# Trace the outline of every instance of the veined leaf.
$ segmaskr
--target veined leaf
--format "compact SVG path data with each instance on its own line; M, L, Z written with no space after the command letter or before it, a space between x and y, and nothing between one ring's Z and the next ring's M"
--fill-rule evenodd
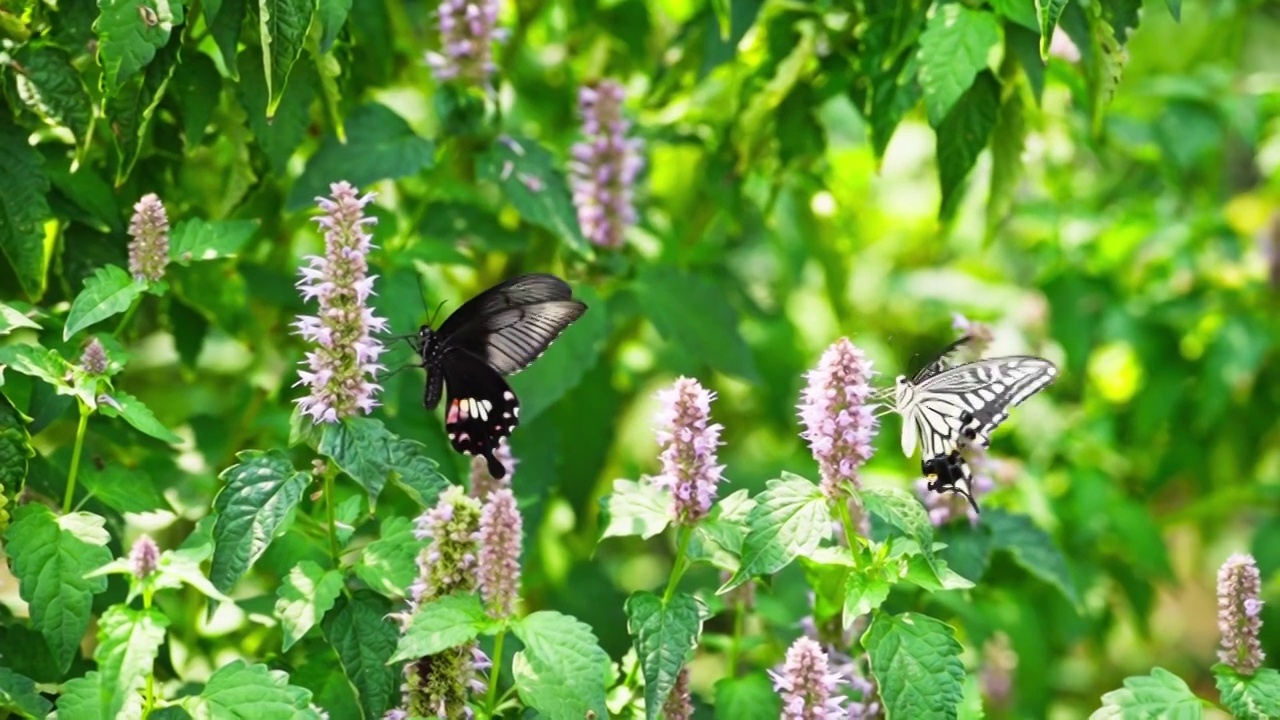
M656 720L689 654L695 649L702 629L702 619L698 602L694 597L680 593L674 594L668 602L649 592L637 592L628 599L625 608L628 618L628 631L634 642L645 680L645 704L647 720Z
M270 669L264 664L249 665L243 660L237 659L215 671L198 695L182 698L181 705L195 718L221 718L244 717L267 718L293 718L297 720L319 720L320 714L311 706L312 696L310 691L290 684L286 672Z
M609 658L588 626L572 617L553 611L543 610L527 616L513 626L514 633L523 643L525 648L515 655L513 669L518 693L527 706L548 717L580 718L592 713L598 718L608 717L605 702L606 678L609 672Z
M961 3L946 3L935 6L935 12L920 37L919 62L919 81L923 91L926 109L930 124L937 129L970 87L978 74L986 68L988 55L1001 41L1000 25L995 15L985 10L973 9Z
M358 591L350 599L340 598L333 611L327 614L322 626L325 637L337 653L344 673L353 686L366 718L381 718L387 709L395 705L402 674L398 668L390 665L389 660L400 637L396 627L385 616L393 609L389 602L367 591Z
M343 575L337 570L325 570L312 561L304 560L293 567L280 586L275 608L283 629L283 644L282 649L286 651L322 620L341 594L343 587Z
M159 49L167 45L173 28L182 24L184 20L183 0L98 0L99 16L93 27L98 37L98 56L103 69L104 89L108 97L116 95L125 83L150 63Z
M826 498L815 484L791 473L783 472L780 478L769 480L764 491L756 499L756 504L751 510L748 517L749 532L743 543L741 566L731 579L717 590L717 594L723 594L754 577L772 574L785 567L798 557L813 552L823 539L830 536L832 519Z
M98 664L98 680L101 696L105 700L104 717L115 717L125 707L129 698L142 689L151 673L170 621L156 609L135 609L116 604L104 612L99 622L98 645L93 657Z
M263 51L263 66L268 98L267 117L273 117L283 95L289 75L302 52L303 46L315 13L316 0L258 0L260 40Z
M67 340L73 335L83 329L115 315L126 311L138 297L146 290L147 284L131 277L126 271L115 265L106 265L95 270L94 275L85 281L84 288L73 300L64 325L63 339Z
M963 695L962 682L965 673L961 658L962 646L955 640L953 628L943 622L918 613L887 615L878 613L862 639L888 720L900 718L956 718Z
M49 183L44 171L44 160L38 151L27 142L27 133L7 120L0 120L0 187L5 188L0 194L0 249L9 262L25 294L32 301L39 300L45 293L47 272L53 249L53 237L46 237L45 222L53 217L47 202Z
M217 519L213 529L215 547L209 577L217 589L225 593L261 557L300 500L303 492L310 479L309 474L294 470L287 456L280 450L268 451L250 450L237 453L239 463L228 468L218 476L225 484L213 501Z

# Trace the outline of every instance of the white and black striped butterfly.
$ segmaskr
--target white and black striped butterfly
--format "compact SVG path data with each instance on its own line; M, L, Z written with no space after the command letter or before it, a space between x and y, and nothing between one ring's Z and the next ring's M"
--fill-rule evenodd
M427 374L423 405L433 411L441 398L442 388L447 388L446 431L453 448L460 453L485 457L492 477L501 479L507 471L493 454L502 438L510 435L519 422L519 401L503 376L518 373L543 354L549 345L588 309L585 304L572 298L572 289L561 279L551 274L528 274L502 282L464 303L435 330L428 325L421 326L413 345Z
M953 365L949 356L971 339L966 335L953 343L909 380L903 374L896 378L893 410L903 417L901 443L904 454L912 458L918 442L921 450L922 473L931 480L927 488L936 492L958 492L978 511L971 492L971 470L961 454L962 449L972 444L989 447L991 433L1008 417L1008 410L1054 382L1058 373L1056 366L1047 360L1031 356L1009 356Z

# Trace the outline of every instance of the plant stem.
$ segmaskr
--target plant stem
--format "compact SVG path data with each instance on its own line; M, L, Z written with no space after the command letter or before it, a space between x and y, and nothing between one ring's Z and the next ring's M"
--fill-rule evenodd
M663 598L664 605L670 601L674 594L679 580L687 568L686 554L692 533L692 528L681 524L678 534L676 557L668 583Z
M323 477L323 492L325 500L330 550L335 568L340 568L340 553L337 535L335 512L335 502L333 496L333 473L332 468L326 468Z
M80 417L73 449L73 454L68 472L68 476L63 505L63 514L70 513L84 441L86 434L88 421L91 410L83 401L78 401Z
M492 717L496 709L498 700L497 696L498 680L501 667L503 646L505 635L505 630L500 630L495 638L489 682L487 705L488 714Z
M117 338L121 337L122 332L134 315L141 302L141 297L137 297L132 302L121 319L113 334Z
M744 628L745 604L741 598L741 593L739 593L739 600L735 604L735 612L733 632L730 643L727 660L728 670L730 678L736 677L736 670L740 648L741 637Z
M848 500L842 497L836 501L837 510L841 517L842 526L844 530L846 541L849 547L852 561L856 570L858 568L858 564L860 545L862 538L857 533L853 526L852 517L848 505Z

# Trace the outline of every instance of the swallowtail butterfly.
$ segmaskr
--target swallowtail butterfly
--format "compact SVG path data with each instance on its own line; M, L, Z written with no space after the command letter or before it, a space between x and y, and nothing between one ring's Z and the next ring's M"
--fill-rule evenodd
M435 330L428 325L421 326L415 340L411 341L426 373L424 404L429 412L439 404L443 389L447 387L445 429L452 446L459 453L485 457L492 477L501 479L507 472L493 454L502 438L509 436L519 421L519 401L503 376L520 372L543 354L549 345L588 309L585 304L572 298L571 286L551 274L528 274L502 282L464 303Z
M930 480L928 488L936 492L958 492L978 511L971 493L971 470L961 454L962 449L974 443L984 448L989 446L991 433L1008 417L1008 410L1054 382L1058 373L1056 366L1047 360L1031 356L1006 356L953 365L949 356L971 339L967 335L954 342L909 380L903 374L896 378L893 410L903 417L901 444L905 456L913 457L918 442L921 446L922 472Z

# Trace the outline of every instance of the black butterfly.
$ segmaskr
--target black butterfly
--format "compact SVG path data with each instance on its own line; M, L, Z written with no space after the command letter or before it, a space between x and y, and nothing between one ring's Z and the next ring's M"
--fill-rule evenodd
M509 435L519 422L519 400L502 376L518 373L543 354L549 345L588 309L584 303L573 299L570 285L551 274L528 274L502 282L464 303L435 330L428 325L421 326L415 341L411 341L427 374L423 403L430 412L440 401L443 386L447 386L446 432L454 449L462 454L485 456L491 476L502 479L507 469L493 456L500 440Z

